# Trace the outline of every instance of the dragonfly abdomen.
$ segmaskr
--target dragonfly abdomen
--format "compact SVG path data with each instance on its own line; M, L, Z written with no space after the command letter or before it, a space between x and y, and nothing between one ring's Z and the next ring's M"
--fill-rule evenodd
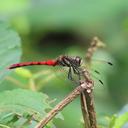
M25 62L21 63L13 64L12 65L7 68L10 69L21 67L35 65L42 65L55 66L57 65L57 61L55 60L49 60L47 61L37 61L33 62L35 61L31 62Z

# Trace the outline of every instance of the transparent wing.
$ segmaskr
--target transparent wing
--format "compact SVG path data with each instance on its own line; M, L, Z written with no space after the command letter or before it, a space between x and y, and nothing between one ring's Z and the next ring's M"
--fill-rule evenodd
M18 86L16 87L24 88L28 88L34 90L40 90L47 86L50 87L48 86L55 88L53 87L58 88L65 87L65 85L70 85L70 82L67 77L67 73L63 71L62 70L62 66L61 69L58 65L58 67L38 66L40 67L36 69L34 66L34 70L35 69L37 70L33 72L32 69L33 71L33 67L17 68L18 69L9 70L9 72L12 72L11 75L6 78L6 79L10 84L8 85Z
M40 88L46 85L53 86L53 87L56 86L60 86L58 87L70 85L74 84L68 79L68 68L66 67L62 67L58 66L56 67L48 67L47 69L43 69L35 74L34 77L38 82L37 83L38 88Z
M86 68L90 73L92 78L96 84L100 84L99 83L103 85L105 83L105 79L107 74L111 69L112 71L112 63L110 61L102 60L92 60L90 64L86 63L84 62L86 61L82 62L82 68Z

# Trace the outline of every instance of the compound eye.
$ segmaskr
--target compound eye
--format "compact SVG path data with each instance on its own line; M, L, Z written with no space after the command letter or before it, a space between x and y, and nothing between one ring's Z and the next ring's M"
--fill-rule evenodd
M77 56L76 55L76 60L79 64L80 66L81 62L81 58Z

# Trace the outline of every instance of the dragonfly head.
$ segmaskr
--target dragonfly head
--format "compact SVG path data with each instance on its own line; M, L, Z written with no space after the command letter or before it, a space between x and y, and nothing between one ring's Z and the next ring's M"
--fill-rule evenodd
M82 61L81 57L78 56L77 55L74 59L76 66L79 67L80 66Z

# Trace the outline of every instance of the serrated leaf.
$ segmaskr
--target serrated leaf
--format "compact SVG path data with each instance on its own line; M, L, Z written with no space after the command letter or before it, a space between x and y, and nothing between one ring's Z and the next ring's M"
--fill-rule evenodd
M19 125L19 123L24 123L30 119L32 117L31 121L32 120L34 121L38 121L45 115L46 115L45 109L49 109L51 108L48 101L47 102L48 96L42 93L39 93L27 90L21 89L16 89L12 91L6 91L1 93L0 96L0 123L3 124L9 124L7 125L12 126ZM18 117L20 120L17 124Z
M0 81L10 72L6 69L10 64L18 62L21 54L21 48L20 43L21 41L19 35L7 25L7 24L0 21L0 63L1 61L0 66Z

